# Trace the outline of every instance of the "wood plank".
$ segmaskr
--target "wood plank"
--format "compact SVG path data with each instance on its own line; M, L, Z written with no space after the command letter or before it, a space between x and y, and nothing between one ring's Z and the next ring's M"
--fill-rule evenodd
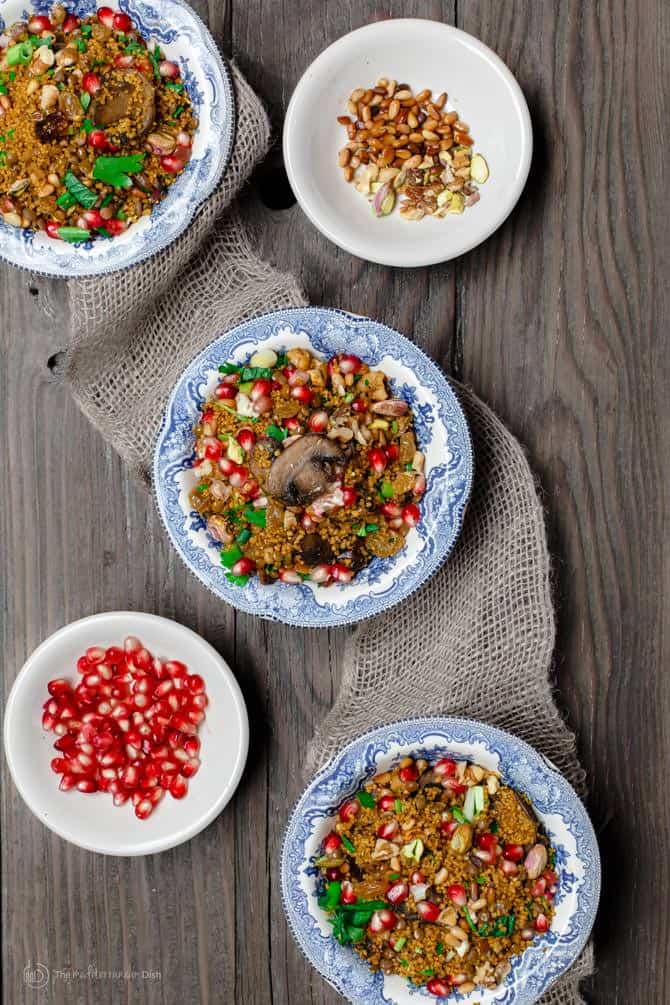
M670 715L670 685L668 681L668 599L667 525L670 499L663 464L670 446L667 404L670 372L665 330L669 321L667 275L669 240L661 209L666 200L662 173L645 168L658 160L668 112L668 6L649 3L638 11L621 0L608 4L503 4L485 0L459 4L459 25L491 45L511 67L529 99L537 143L530 180L517 210L497 235L458 265L464 374L526 444L544 488L559 610L558 680L591 784L590 806L601 840L605 879L596 943L598 969L593 1002L661 1001L668 968L669 921L655 906L669 883L670 814L664 798L665 768L662 746ZM637 932L635 960L628 951L631 918Z

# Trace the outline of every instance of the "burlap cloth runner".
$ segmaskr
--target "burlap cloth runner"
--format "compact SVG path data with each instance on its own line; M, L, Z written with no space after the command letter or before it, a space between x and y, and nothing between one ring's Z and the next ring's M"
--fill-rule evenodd
M461 714L508 728L545 753L581 792L585 784L571 737L553 701L549 673L555 634L544 523L533 479L519 443L472 393L461 387L459 391L471 425L477 466L474 490L462 534L451 560L420 591L387 614L361 625L350 637L346 651L343 682L334 706L317 732L309 753L310 771L323 764L347 740L373 726L409 716L444 713ZM69 282L71 322L65 377L81 409L142 480L149 482L153 445L167 397L184 366L220 332L257 313L307 302L293 276L282 274L258 258L233 200L268 148L271 130L263 106L233 65L237 110L237 133L231 162L216 192L203 205L187 231L165 251L123 273ZM544 1005L574 1005L581 1000L577 982L593 970L591 949L541 1000Z

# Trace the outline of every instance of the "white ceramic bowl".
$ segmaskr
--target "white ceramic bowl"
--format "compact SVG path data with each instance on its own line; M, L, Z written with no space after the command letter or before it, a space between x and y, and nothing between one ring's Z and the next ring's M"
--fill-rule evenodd
M284 158L290 182L300 205L313 224L341 248L364 259L386 265L412 267L450 260L477 246L500 226L517 202L526 181L532 153L532 129L527 105L518 83L502 60L475 37L445 24L420 18L377 21L346 35L327 48L306 71L296 87L287 112L284 130ZM481 200L460 215L452 214L442 219L427 217L417 223L405 220L396 212L381 218L374 217L366 198L345 182L336 156L348 137L335 118L347 114L346 103L351 92L358 87L373 86L381 76L408 83L416 91L430 87L435 95L447 91L449 105L469 124L477 150L487 159L491 176L481 188Z
M178 845L201 831L216 817L231 798L243 773L248 747L248 722L245 704L237 682L225 661L209 644L191 630L167 618L136 612L113 612L94 615L69 624L46 639L28 659L14 683L6 705L4 727L5 753L14 782L28 807L50 829L72 843L89 850L112 855L134 856L156 853ZM59 791L59 777L50 769L50 760L59 754L53 749L55 734L42 730L41 717L49 680L58 676L77 681L76 660L90 645L121 645L126 635L136 635L152 653L166 659L179 659L205 679L209 701L206 717L199 730L201 768L190 781L188 794L180 801L166 795L147 820L137 820L130 802L116 808L109 793L85 794Z

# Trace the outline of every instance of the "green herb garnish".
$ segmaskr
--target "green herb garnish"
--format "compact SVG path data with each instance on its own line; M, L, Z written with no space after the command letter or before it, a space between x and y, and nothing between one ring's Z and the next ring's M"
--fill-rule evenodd
M158 79L160 79L160 73L159 64L162 58L161 50L158 45L155 45L153 50L147 52L153 68L154 76Z
M467 822L466 818L462 811L459 807L453 807L451 811L453 817L457 822L462 824Z
M425 968L427 969L422 970L422 975L429 977L433 976L435 972L433 968Z
M395 940L393 947L394 951L398 952L402 950L407 941L407 937L403 936Z
M92 25L83 24L80 28L81 35L85 37L90 37L92 33Z
M403 802L399 799L395 799L394 804L394 809L397 814L401 814L404 810L404 806Z
M111 239L113 235L109 232L107 228L103 226L97 228L97 234L105 238Z
M376 802L374 798L370 793L365 790L361 790L361 791L357 793L356 797L361 806L368 808L375 808Z
M273 424L268 426L265 431L267 435L281 442L289 435L287 429L283 429Z
M239 391L243 393L248 394L251 390L253 386L253 381L244 381L246 382L241 382L238 386Z
M127 220L127 214L122 208L117 211L116 215L116 219L118 219L123 221Z
M248 367L246 366L242 368L241 375L241 379L243 382L256 380L257 379L272 379L272 369L264 367Z
M264 529L266 525L266 509L255 509L252 507L246 507L244 510L244 517L251 523Z
M494 834L498 832L499 827L498 822L495 820L491 823L489 828L490 832Z
M185 110L185 106L180 104L175 109L173 114L176 120L178 118L182 115Z
M235 543L222 550L220 554L220 560L222 565L227 568L231 568L242 556L242 553L240 549Z
M329 920L333 927L333 934L336 940L344 945L360 942L365 935L365 929L375 911L388 907L386 902L381 900L369 901L359 901L352 905L338 904L329 910ZM319 899L319 904L324 910L328 893L323 897Z
M87 134L93 131L95 127L91 119L87 117L83 120L82 125L82 130ZM107 198L111 199L111 195Z
M202 493L206 491L208 487L208 483L202 482L196 486L196 490L200 493Z
M133 40L127 44L124 48L124 53L129 54L138 54L136 53L144 54L145 50L145 47L136 41Z
M104 208L110 204L113 200L114 196L111 192L101 201L100 208Z
M77 49L84 54L87 50L87 44L83 38L76 38L75 42Z
M168 82L164 85L169 89L178 92L184 92L184 85L180 83Z
M65 210L70 208L77 203L76 198L68 191L64 192L57 198L56 203L59 207Z
M469 927L474 933L478 933L478 930L467 907L463 907L463 912Z
M341 891L341 881L332 881L327 885L325 894L318 898L318 903L321 908L329 912L334 911L340 901Z
M401 875L400 873L396 872L391 872L387 874L388 879L394 881L400 879Z
M251 531L247 528L245 528L241 531L240 531L235 540L238 545L242 545L248 542L251 537Z
M84 111L88 110L91 103L91 95L86 92L82 92L79 97L80 104Z
M478 885L486 885L488 882L488 878L483 874L481 874L476 877L476 881Z
M347 835L341 835L342 839L342 844L351 854L355 854L356 850L355 847Z
M144 159L144 154L135 154L127 156L100 156L96 158L91 177L115 188L130 188L133 183L129 176L142 170Z
M219 365L218 369L220 373L227 374L238 373L242 368L235 364L229 362Z
M97 201L98 195L82 183L71 171L67 171L63 178L63 182L68 193L81 205L88 210L93 207Z
M226 574L226 578L231 584L236 585L241 587L245 586L248 582L250 577L249 575L236 575L230 572Z
M435 947L435 951L437 955L442 955L444 952L444 945L440 942L438 942Z
M91 235L90 230L81 228L64 226L58 228L56 232L61 239L69 243L77 243L86 241L90 239Z

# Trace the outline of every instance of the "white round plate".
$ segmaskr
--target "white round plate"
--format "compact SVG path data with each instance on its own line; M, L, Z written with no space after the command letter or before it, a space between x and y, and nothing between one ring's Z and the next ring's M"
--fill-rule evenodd
M532 130L527 104L515 77L497 55L473 36L443 23L420 19L381 20L345 35L325 50L309 67L297 85L288 108L284 128L284 156L288 176L297 199L309 219L330 240L352 254L383 265L413 267L450 260L476 247L499 227L516 204L527 179L532 150ZM418 222L406 221L395 211L388 216L375 218L367 199L346 182L338 165L338 152L348 138L336 118L347 114L346 103L355 88L373 86L381 76L408 83L416 92L425 88L448 93L448 105L470 126L476 150L486 158L491 173L487 182L480 187L481 200L460 215L452 214L442 219L427 217Z
M148 258L167 246L186 229L202 201L214 191L230 159L235 133L235 99L230 73L209 31L195 12L182 0L76 0L70 0L64 6L82 19L92 15L98 7L109 6L128 14L147 41L159 44L168 59L177 62L199 123L194 139L191 160L150 216L142 218L118 237L73 244L50 238L43 232L17 228L0 221L0 257L13 264L40 274L65 278L98 275L126 268ZM0 0L0 30L35 13L48 13L54 4L51 0Z
M437 717L403 721L377 728L350 742L311 782L297 803L286 829L281 864L282 897L289 925L302 951L322 976L354 1005L487 1005L533 1005L560 974L575 961L585 946L596 915L600 891L601 871L597 841L586 810L573 789L549 761L517 737L481 722L459 718ZM375 972L349 947L340 945L334 938L325 913L317 904L320 872L314 865L325 836L332 828L340 803L353 796L367 779L396 765L403 756L434 758L445 756L470 760L501 773L504 783L527 795L554 848L559 878L552 927L545 937L533 941L523 953L513 958L511 972L496 989L477 989L464 995L456 993L440 999L400 976Z
M14 782L30 810L50 829L70 842L88 850L111 855L132 856L152 854L176 846L202 831L221 811L233 795L241 777L248 751L248 720L244 700L236 680L225 661L206 641L189 629L167 618L136 612L110 612L91 616L65 626L45 640L31 655L17 677L6 704L4 727L5 753ZM189 790L181 801L166 795L146 821L137 820L130 802L116 808L109 793L85 794L59 791L59 779L50 768L50 760L59 754L53 747L55 736L41 727L42 707L48 696L47 684L50 679L63 676L75 683L80 679L75 663L89 645L121 646L126 635L136 635L153 654L165 659L179 659L205 679L209 703L198 736L201 742L201 768L189 782Z

